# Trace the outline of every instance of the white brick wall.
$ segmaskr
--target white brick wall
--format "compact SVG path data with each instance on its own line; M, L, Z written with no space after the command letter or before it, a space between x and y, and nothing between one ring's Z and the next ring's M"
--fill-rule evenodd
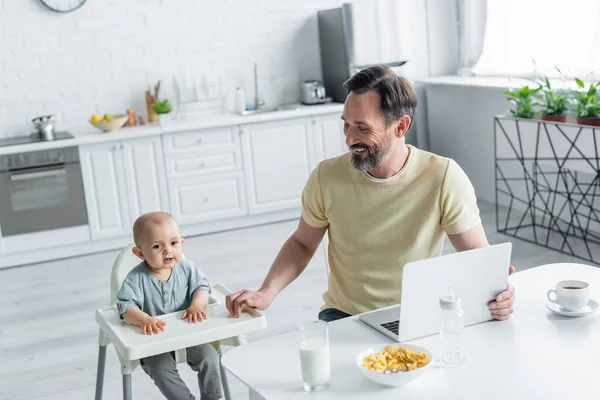
M50 12L37 0L0 0L0 136L27 134L30 130L30 120L40 114L56 113L62 126L82 125L95 111L114 113L123 112L128 108L135 108L137 113L145 116L144 89L162 78L165 94L169 94L173 73L185 70L200 77L204 73L209 77L224 76L232 92L236 84L242 85L249 101L253 95L253 63L258 61L261 92L271 104L299 100L298 86L302 79L321 77L316 16L316 10L339 6L343 0L89 0L80 10L64 15Z

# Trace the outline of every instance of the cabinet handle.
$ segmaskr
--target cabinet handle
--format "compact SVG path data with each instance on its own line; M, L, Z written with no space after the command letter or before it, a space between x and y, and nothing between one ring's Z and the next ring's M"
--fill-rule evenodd
M113 150L118 150L119 149L119 145L118 144L113 146Z
M207 198L206 196L203 200L204 203L207 203L209 200L208 196Z
M199 165L200 169L201 168L205 167L205 162L201 162Z
M202 144L203 143L203 139L201 138L200 137L197 141L197 144Z

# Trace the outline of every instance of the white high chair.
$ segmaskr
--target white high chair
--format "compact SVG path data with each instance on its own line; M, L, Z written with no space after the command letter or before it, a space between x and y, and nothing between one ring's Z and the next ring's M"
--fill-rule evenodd
M176 363L186 363L186 347L211 342L221 355L221 345L237 346L247 343L244 333L266 328L266 318L255 310L249 309L236 320L229 319L228 314L223 308L225 297L230 291L221 284L212 285L212 292L209 297L209 306L206 311L210 318L201 323L210 328L199 330L191 324L183 322L175 315L180 313L167 314L165 319L169 321L167 330L159 335L142 335L136 330L121 320L116 309L116 297L125 277L141 261L132 252L133 245L129 245L121 251L114 262L111 274L111 302L109 308L96 311L96 321L99 325L99 346L95 400L102 400L106 354L106 345L113 343L120 361L123 380L123 400L132 400L131 374L139 364L138 359L174 350ZM227 400L231 400L225 369L221 365L221 375L224 395Z

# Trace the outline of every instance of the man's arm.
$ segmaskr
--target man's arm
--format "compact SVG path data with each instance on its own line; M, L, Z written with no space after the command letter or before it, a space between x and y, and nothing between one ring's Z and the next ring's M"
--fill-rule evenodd
M462 233L454 235L448 235L449 239L456 251L462 251L485 247L489 246L482 224L480 224ZM513 306L515 299L515 290L513 286L509 284L507 290L499 294L494 301L491 302L489 306L494 318L500 320L504 320L509 318L513 311ZM508 274L511 275L515 270L514 266L510 266Z
M297 229L284 244L272 265L262 285L258 291L252 291L244 290L228 295L226 299L226 305L231 314L235 317L239 317L243 304L262 310L266 309L271 303L277 294L290 284L304 271L314 254L325 234L327 227L316 228L308 225L301 216Z
M453 235L448 235L448 237L455 250L460 252L461 251L470 250L489 246L485 232L482 225L478 223L478 225L462 233Z

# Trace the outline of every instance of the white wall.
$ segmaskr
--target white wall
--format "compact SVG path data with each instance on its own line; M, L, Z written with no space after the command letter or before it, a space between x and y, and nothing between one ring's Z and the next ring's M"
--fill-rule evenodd
M432 84L427 86L428 134L430 149L434 153L454 159L464 170L472 182L479 199L494 203L495 197L494 138L493 131L493 116L504 113L509 106L500 88L473 87L450 85L438 85Z
M186 70L199 77L205 72L208 77L227 76L233 92L236 84L242 84L250 101L253 96L253 63L258 61L260 86L268 104L298 100L299 81L306 78L321 78L316 10L339 6L340 0L90 0L80 10L64 15L48 11L39 0L0 0L0 136L23 134L29 131L31 118L46 113L58 113L61 122L72 124L87 120L95 111L117 113L132 107L145 116L144 90L159 79L168 87L175 72Z
M205 74L210 79L224 77L230 95L238 84L244 88L249 103L253 97L253 63L258 61L260 88L268 104L299 101L299 82L304 79L321 77L316 10L339 6L344 0L91 0L80 9L65 15L50 12L37 0L0 0L0 137L30 133L30 119L39 115L53 113L59 116L59 128L84 125L93 112L120 113L133 107L138 115L145 115L144 91L158 80L162 80L162 93L172 98L171 83L173 74L187 71L198 78ZM412 76L417 78L455 71L456 55L455 20L455 0L419 0L414 8L417 13L413 22L415 54L431 61L416 60ZM421 119L419 137L425 133L425 110L424 91L419 87ZM424 19L425 3L429 16L429 24Z

